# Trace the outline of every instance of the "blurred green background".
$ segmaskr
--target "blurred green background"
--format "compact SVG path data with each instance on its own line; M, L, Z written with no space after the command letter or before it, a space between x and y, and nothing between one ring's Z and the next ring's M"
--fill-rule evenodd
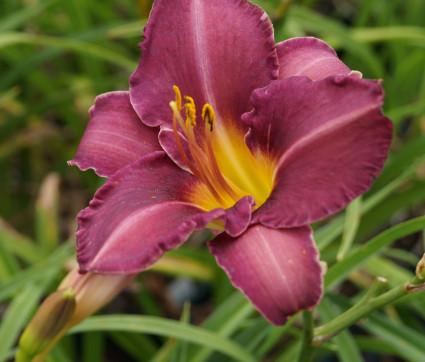
M64 264L73 257L73 236L77 212L85 207L102 181L92 171L82 172L66 164L73 156L89 119L88 112L97 94L114 90L128 90L128 77L136 68L140 55L137 45L151 5L150 0L13 0L0 0L0 317L0 360L11 357L16 339L43 296L55 288L64 274ZM425 0L310 0L288 1L256 0L274 21L276 42L295 36L317 36L332 45L348 66L363 73L364 78L382 79L386 95L384 113L394 121L395 133L390 157L382 174L370 192L338 216L315 225L315 235L324 260L330 265L342 265L342 279L335 280L319 310L320 322L332 317L358 297L377 275L385 276L393 287L407 280L423 251L425 179ZM170 286L181 280L188 282L196 291L191 310L192 319L199 323L215 310L216 314L202 326L243 345L259 360L292 361L301 341L296 319L286 328L274 328L264 321L230 285L204 248L189 245L171 254L153 271L140 276L130 290L108 307L109 312L132 313L180 318L181 305L170 307ZM371 319L367 327L357 327L321 347L317 354L318 360L358 361L368 355L371 361L425 361L425 347L418 342L425 332L424 296L420 292ZM117 360L226 360L223 354L212 354L211 349L184 345L171 339L113 331L102 333L87 333L77 338L68 338L53 352L53 360L113 361ZM370 253L368 261L349 264L339 262L379 232L414 218L420 221L399 235L391 234L387 243ZM189 318L183 313L183 322Z

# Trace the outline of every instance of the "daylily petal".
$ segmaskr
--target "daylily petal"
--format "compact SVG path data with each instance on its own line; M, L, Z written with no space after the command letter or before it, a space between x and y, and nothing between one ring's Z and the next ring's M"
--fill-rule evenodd
M305 77L294 77L281 81L272 82L269 86L255 92L252 97L253 111L242 118L252 127L246 142L251 149L264 152L277 159L273 191L267 201L253 214L253 221L272 227L297 226L313 222L341 209L353 199L367 190L381 170L387 156L392 134L392 123L382 115L380 108L383 102L383 92L379 84L349 76L332 76L318 82L314 82Z
M187 239L191 232L202 228L223 212L207 213L184 199L185 189L196 181L193 176L175 166L163 152L155 152L121 169L112 176L108 180L96 193L88 208L81 211L78 216L77 247L77 256L82 271L89 271L107 273L135 273L150 266L167 250L177 247Z
M135 112L130 103L129 96L129 92L110 92L97 97L94 105L90 110L91 119L82 138L77 153L73 159L67 163L70 165L76 165L82 170L93 168L98 175L108 177L124 166L136 160L146 154L156 151L161 150L157 135L159 131L143 124Z
M279 73L279 79L282 79L293 76L306 76L313 80L320 80L328 76L337 74L348 75L351 71L338 57L336 53L331 47L321 40L313 37L300 37L298 38L292 38L277 44L276 49L280 64Z
M251 196L247 196L242 198L231 208L226 211L226 215L222 218L224 222L224 226L227 234L233 237L238 236L244 232L247 228L251 219L252 208L255 204L254 198Z
M245 210L251 207L249 198L232 208L225 210L218 208L208 212L190 201L192 189L198 181L194 176L180 169L162 152L154 152L121 169L111 176L108 180L96 193L88 208L82 210L78 216L77 245L77 256L82 272L88 271L104 273L136 273L151 266L166 250L175 248L184 242L193 231L202 229L209 223L219 218L223 219L226 231L238 233L244 231L249 223L251 215Z
M172 129L165 126L163 126L160 130L158 137L159 142L162 147L171 159L180 167L188 172L191 172L187 165L183 159L181 154L176 146L176 140ZM181 141L182 146L186 155L191 162L193 162L190 151L188 145L187 140L184 135L179 132L178 134Z
M142 56L138 68L130 79L131 103L145 124L152 126L171 125L172 115L168 103L174 99L173 85L179 86L182 94L193 98L198 109L198 118L204 103L213 105L220 122L232 122L239 127L245 126L240 121L241 114L249 110L249 96L254 89L265 86L272 79L276 79L278 74L278 64L273 37L273 29L270 21L263 10L245 0L177 0L171 1L157 0L154 4L149 21L143 35L145 41L141 43Z
M283 325L288 317L303 309L311 309L318 303L322 294L322 282L321 269L318 259L318 253L314 245L310 228L306 226L290 229L271 229L258 225L251 227L239 237L231 238L225 234L221 234L209 243L210 252L216 257L218 263L227 273L233 285L242 291L268 320L277 325Z

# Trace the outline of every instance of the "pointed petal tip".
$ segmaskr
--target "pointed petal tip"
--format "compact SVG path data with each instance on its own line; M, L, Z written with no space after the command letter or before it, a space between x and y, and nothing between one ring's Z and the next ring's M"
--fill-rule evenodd
M93 169L100 177L107 177L126 165L147 154L161 149L157 136L158 131L143 124L131 105L128 91L116 91L103 94L96 97L94 104L89 111L91 118L84 133L75 156L68 164L75 165L84 171L88 169Z

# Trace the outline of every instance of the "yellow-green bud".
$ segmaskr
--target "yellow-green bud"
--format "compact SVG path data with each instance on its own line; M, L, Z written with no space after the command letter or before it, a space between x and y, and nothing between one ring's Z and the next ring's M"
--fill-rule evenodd
M416 270L416 274L418 278L422 280L425 279L425 254L424 254L417 265Z
M21 336L19 343L19 349L16 358L16 362L25 361L29 361L35 356L43 351L53 339L66 325L73 315L75 308L75 296L72 287L64 290L58 290L46 298Z

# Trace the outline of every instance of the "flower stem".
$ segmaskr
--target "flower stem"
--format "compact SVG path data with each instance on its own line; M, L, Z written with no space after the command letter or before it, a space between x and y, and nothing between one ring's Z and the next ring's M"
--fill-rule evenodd
M311 360L313 352L314 352L314 348L312 344L314 325L313 315L312 311L305 310L302 312L303 318L303 337L300 351L298 357L298 362L308 362Z
M383 280L377 279L371 289L375 293L369 293L355 305L339 316L331 321L319 327L314 330L312 344L317 346L330 339L334 336L354 323L368 315L373 311L393 302L404 295L419 291L425 288L424 281L416 276L408 282L392 289L381 295L375 295L383 290Z

